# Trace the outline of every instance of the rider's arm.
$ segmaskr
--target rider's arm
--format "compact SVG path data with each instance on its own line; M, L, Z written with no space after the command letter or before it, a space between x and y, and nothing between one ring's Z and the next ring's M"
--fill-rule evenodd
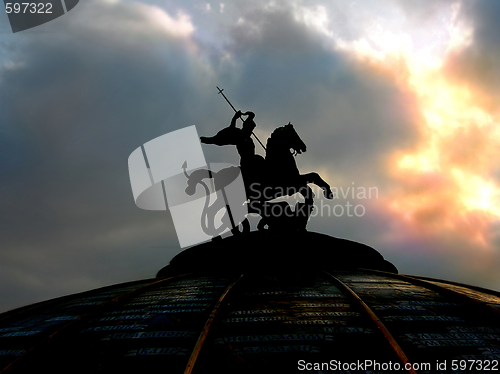
M242 114L248 116L246 120L251 119L249 120L253 120L255 118L255 114L253 112L249 111L248 111L245 113Z
M250 137L256 125L253 119L255 118L255 114L254 113L249 111L249 112L242 114L247 116L248 117L244 120L243 127L243 134L246 136Z
M242 112L238 110L234 115L232 119L229 127L236 127L236 123L237 119L241 117L242 113Z

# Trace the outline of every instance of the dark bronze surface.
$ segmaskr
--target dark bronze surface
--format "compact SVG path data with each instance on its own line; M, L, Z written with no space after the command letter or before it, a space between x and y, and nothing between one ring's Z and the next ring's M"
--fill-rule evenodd
M440 281L402 276L388 272L357 268L348 262L328 263L336 258L334 254L329 255L321 267L321 259L303 261L286 258L281 262L291 266L278 266L282 251L273 256L258 257L264 250L258 249L253 259L244 264L245 255L233 256L233 264L220 260L226 266L213 266L193 257L193 274L146 280L117 285L47 301L0 315L0 373L139 373L159 372L177 373L192 372L243 373L342 372L331 370L298 371L298 362L328 363L333 361L346 363L370 359L380 363L429 363L433 368L414 371L421 373L460 372L450 370L451 360L474 360L481 362L500 360L500 319L498 313L500 298L497 292ZM375 263L384 263L383 257L371 248L345 241L325 239L322 243L333 243L332 253L340 253L340 242L353 251L351 258L363 253ZM188 265L188 255L217 246L223 253L224 246L210 243L188 251L172 262L172 274ZM436 363L448 361L447 370L438 370ZM388 372L372 369L355 372ZM268 261L258 267L258 259ZM327 249L311 251L310 256ZM321 270L329 267L331 276ZM366 258L359 261L367 264Z

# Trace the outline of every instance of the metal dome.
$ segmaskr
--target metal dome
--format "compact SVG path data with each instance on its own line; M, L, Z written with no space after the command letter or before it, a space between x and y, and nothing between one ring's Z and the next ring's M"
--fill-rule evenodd
M500 293L446 281L397 274L397 270L372 248L356 243L307 232L299 238L264 237L260 234L208 243L183 251L156 278L116 285L55 299L0 314L0 373L143 373L156 372L179 373L260 373L264 372L351 373L382 373L396 371L425 373L476 372L497 370L500 353ZM299 245L302 256L294 255ZM310 242L310 249L301 246Z

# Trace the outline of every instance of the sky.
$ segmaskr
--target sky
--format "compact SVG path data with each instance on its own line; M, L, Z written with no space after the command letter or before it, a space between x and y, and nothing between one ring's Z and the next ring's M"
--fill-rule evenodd
M210 136L229 124L233 111L217 93L216 86L222 87L236 108L256 112L256 135L265 142L275 128L292 122L308 150L295 158L302 173L317 171L337 192L335 200L325 200L319 192L315 201L318 208L309 221L308 230L361 242L374 247L402 273L434 277L500 290L500 188L499 147L500 49L498 45L500 2L492 0L371 0L357 1L255 0L213 1L147 0L83 0L67 15L38 27L12 34L5 12L0 12L0 312L43 300L121 282L152 277L181 250L169 212L141 210L134 204L126 160L138 146L169 132L195 124L199 135ZM202 146L208 162L239 162L235 147ZM257 218L252 218L252 229L256 228Z

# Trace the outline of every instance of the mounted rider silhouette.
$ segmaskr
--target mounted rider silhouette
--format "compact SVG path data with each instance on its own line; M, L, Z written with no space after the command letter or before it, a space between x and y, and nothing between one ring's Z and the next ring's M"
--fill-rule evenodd
M255 115L251 110L244 113L238 110L234 115L229 126L221 130L212 137L200 137L201 142L205 144L213 144L218 146L231 145L235 145L240 156L240 162L242 175L245 182L245 188L247 196L251 201L260 198L255 195L259 188L252 188L252 184L262 184L262 179L265 172L265 160L262 156L255 153L255 145L251 137L256 125L254 121ZM241 118L243 121L242 129L236 126L237 120ZM246 116L245 120L241 117Z
M229 227L234 235L240 233L239 227L240 223L244 233L250 230L248 219L241 215L241 208L244 204L245 200L229 202L224 189L231 184L241 173L245 181L249 179L244 174L244 170L251 169L252 160L256 157L260 157L264 163L262 156L255 155L255 145L250 137L255 126L253 119L256 115L250 111L244 114L238 111L233 117L229 126L221 130L214 137L199 137L202 143L220 146L227 145L235 145L241 158L241 167L227 167L216 172L208 169L195 170L190 174L184 172L188 179L185 193L190 196L194 195L199 184L205 189L206 199L201 218L201 225L204 232L215 239ZM209 186L203 180L213 178L216 195L215 200L211 203ZM243 116L247 116L241 129L236 127L236 121ZM220 219L222 223L217 227L215 221L216 216L222 212L224 212ZM245 192L248 185L244 182ZM188 166L185 162L183 170Z
M254 123L255 114L249 111L245 113L237 111L234 115L229 126L221 130L213 137L200 137L201 142L205 144L214 144L219 146L228 145L235 145L243 163L243 160L255 155L255 146L251 137L251 135L256 126L255 121ZM248 117L243 121L243 125L241 129L236 126L236 120L244 116Z
M307 183L313 183L322 188L326 198L331 199L333 195L329 185L315 172L300 174L293 156L306 151L306 146L300 138L291 124L275 129L267 142L266 153L266 158L255 153L255 146L251 136L256 126L254 119L256 115L252 112L246 112L236 111L229 126L221 130L214 137L200 137L202 143L221 146L226 145L235 145L241 158L241 170L248 202L248 213L258 213L262 218L258 226L259 230L267 226L282 228L304 230L313 208L314 193ZM296 193L302 194L305 203L297 203L293 213L286 202L272 202L278 197L294 195ZM242 128L236 127L236 120L245 116Z

